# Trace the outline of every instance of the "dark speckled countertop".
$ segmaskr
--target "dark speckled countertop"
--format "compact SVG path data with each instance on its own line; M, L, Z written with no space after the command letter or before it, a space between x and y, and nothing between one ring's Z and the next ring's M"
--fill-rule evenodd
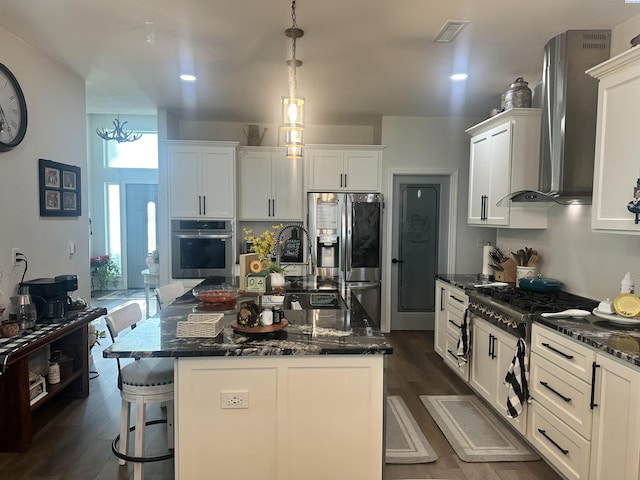
M180 338L176 336L177 322L186 320L189 313L196 312L199 302L189 291L155 316L143 321L133 330L117 338L115 343L103 351L106 358L231 356L288 355L306 355L391 354L394 350L377 325L371 325L365 320L368 316L358 301L351 295L348 285L340 281L310 277L288 277L287 291L339 291L349 306L348 310L317 309L313 310L284 310L289 325L283 330L266 334L246 334L234 332L230 322L236 318L236 310L224 312L224 331L215 338Z
M627 327L617 326L602 318L592 315L584 318L576 318L554 319L535 316L534 321L551 328L576 340L637 366L640 366L640 326Z
M640 367L640 325L627 327L616 325L602 318L592 315L582 318L551 319L535 315L533 321L546 326L558 332L631 364ZM439 274L435 277L462 289L468 292L476 291L474 285L490 283L482 280L479 274Z

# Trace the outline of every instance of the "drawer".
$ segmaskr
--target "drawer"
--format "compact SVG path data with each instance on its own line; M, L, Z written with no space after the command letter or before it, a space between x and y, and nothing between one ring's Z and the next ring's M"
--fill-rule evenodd
M530 364L530 393L534 401L542 405L552 412L565 423L587 439L591 439L592 411L590 407L591 384L569 374L554 364L537 354L532 352Z
M446 308L448 309L452 308L462 312L467 308L468 302L468 296L464 292L464 291L455 287L449 286L445 293L445 300Z
M444 362L467 383L469 380L469 362L463 364L459 366L458 363L458 358L456 354L457 348L458 336L454 337L451 335L447 334L445 340Z
M535 448L569 480L587 480L589 471L590 442L585 439L561 421L538 403L531 403L529 410L529 432L527 436Z
M443 315L443 319L445 323L445 329L446 333L458 339L460 335L462 326L463 324L464 312L457 309L453 309L444 310Z
M592 366L595 359L595 352L569 337L560 334L534 323L532 329L531 352L536 353L558 366L563 370L585 381L590 383L592 375Z

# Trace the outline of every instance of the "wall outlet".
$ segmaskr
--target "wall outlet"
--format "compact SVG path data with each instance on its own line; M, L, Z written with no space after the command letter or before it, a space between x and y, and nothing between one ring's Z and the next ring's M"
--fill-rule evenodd
M249 392L245 390L246 391L221 391L221 409L249 409Z
M18 248L13 248L12 251L12 264L15 265L13 266L18 265L19 261L18 261L20 257L17 255L20 253L20 249Z

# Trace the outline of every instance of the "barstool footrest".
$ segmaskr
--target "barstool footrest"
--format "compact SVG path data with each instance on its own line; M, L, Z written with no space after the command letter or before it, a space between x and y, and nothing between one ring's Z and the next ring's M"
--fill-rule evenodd
M174 457L174 452L169 451L167 454L149 457L140 457L130 456L122 453L118 451L118 446L120 439L119 433L114 439L112 443L112 451L114 455L123 460L131 462L145 463L166 460ZM149 421L145 423L146 426L158 424L163 423L167 423L167 419L161 419ZM135 431L135 426L129 427L129 432Z

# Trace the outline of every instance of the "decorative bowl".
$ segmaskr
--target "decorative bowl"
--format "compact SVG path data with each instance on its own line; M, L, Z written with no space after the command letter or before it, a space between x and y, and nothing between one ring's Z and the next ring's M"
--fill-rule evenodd
M237 287L229 285L223 284L221 285L206 285L195 287L192 292L194 296L204 303L208 304L233 307L239 295Z

